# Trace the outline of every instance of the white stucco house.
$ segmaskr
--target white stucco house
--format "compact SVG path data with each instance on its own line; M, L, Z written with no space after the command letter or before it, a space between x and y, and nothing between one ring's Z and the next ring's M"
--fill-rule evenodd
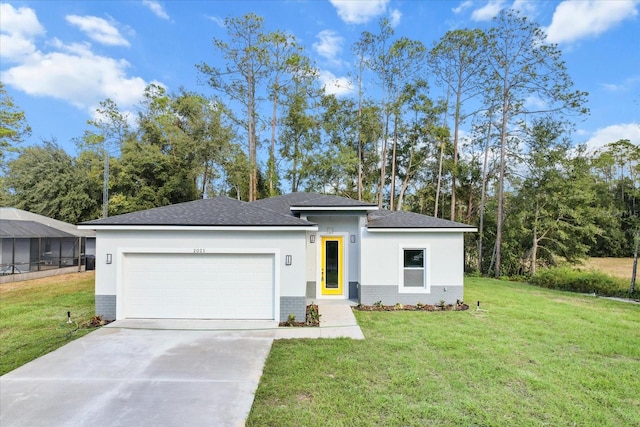
M307 301L327 298L356 300L363 304L372 304L381 300L383 304L452 303L463 299L464 233L476 231L476 227L413 213L382 210L373 204L336 196L311 193L294 193L248 203L225 197L219 197L156 208L82 223L78 228L96 230L96 314L108 319L143 318L228 319L262 319L285 320L291 314L304 320Z

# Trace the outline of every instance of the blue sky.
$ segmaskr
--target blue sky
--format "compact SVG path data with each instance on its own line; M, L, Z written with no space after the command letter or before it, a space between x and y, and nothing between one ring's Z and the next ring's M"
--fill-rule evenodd
M294 34L316 63L328 91L343 96L355 95L348 76L353 69L351 46L364 30L377 32L380 17L389 17L397 35L422 41L428 48L448 30L463 28L487 28L500 9L516 8L546 29L549 41L559 44L576 89L589 92L590 117L576 124L575 143L586 143L593 148L624 138L640 145L640 0L526 1L522 0L456 1L378 0L374 1L304 0L276 1L10 1L0 3L0 77L9 94L25 113L33 131L27 144L53 138L70 153L76 153L73 138L81 136L98 103L108 97L134 116L144 88L148 83L158 83L175 93L180 87L213 96L211 89L200 83L195 65L203 61L213 66L223 66L213 50L212 37L225 39L224 18L253 12L264 18L267 31L279 29ZM432 97L438 97L438 87L432 87Z

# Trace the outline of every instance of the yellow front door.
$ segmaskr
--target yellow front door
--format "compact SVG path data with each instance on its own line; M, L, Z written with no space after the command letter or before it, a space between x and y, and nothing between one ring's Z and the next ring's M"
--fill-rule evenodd
M321 295L342 295L343 291L343 262L344 258L343 253L343 237L339 236L322 236L321 241L322 246L321 253Z

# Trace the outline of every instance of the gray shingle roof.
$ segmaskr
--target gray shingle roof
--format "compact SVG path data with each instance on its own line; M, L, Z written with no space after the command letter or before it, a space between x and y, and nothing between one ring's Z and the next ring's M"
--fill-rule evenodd
M4 219L0 219L0 234L1 238L30 238L49 237L51 238L66 237L74 238L79 236L33 221L14 220Z
M376 208L375 204L360 201L340 196L301 192L296 192L285 195L255 201L250 203L257 206L285 214L290 214L293 207L294 211L296 207L308 209L315 208L327 208L334 207L338 209L343 208L360 208L364 211L372 208Z
M147 225L166 226L256 226L314 226L311 222L288 215L284 215L249 203L225 197L215 197L215 198L192 201L131 213L85 222L80 225L115 226Z
M368 222L367 227L372 229L379 228L423 228L427 229L442 228L474 229L475 227L465 224L437 218L416 213L404 211L399 211L379 210L368 215Z

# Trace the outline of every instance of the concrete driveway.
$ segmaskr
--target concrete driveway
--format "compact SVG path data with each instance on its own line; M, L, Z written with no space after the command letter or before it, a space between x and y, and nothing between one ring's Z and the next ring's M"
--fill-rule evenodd
M0 426L242 426L249 413L266 358L271 348L274 332L255 324L248 330L235 330L233 324L227 329L204 322L194 325L177 322L169 324L131 322L118 328L118 322L93 332L15 370L0 378Z

